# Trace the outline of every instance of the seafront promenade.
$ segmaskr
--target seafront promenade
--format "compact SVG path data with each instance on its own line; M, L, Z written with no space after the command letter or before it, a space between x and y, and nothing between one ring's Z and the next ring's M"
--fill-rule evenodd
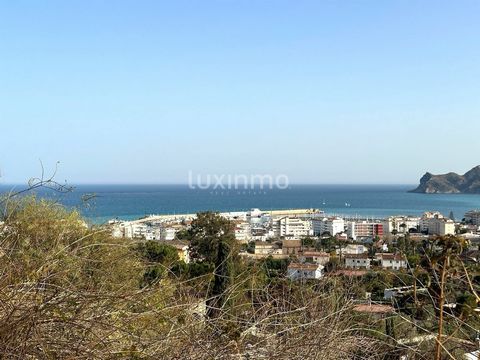
M189 220L195 218L197 214L191 213L189 214L167 214L149 215L143 218L135 220L129 221L125 221L131 224L139 224L147 222L164 222L168 221ZM266 210L261 212L265 214L269 214L273 217L286 216L303 216L310 215L323 214L324 212L319 209L280 209L276 210ZM223 216L228 218L243 217L247 215L251 211L237 211L233 212L225 212L219 213Z

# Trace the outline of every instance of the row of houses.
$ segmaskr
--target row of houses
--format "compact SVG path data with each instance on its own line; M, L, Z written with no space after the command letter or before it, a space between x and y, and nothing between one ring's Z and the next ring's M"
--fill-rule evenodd
M377 253L373 259L366 254L349 254L344 257L345 261L345 265L347 268L358 269L370 269L372 265L372 261L375 261L381 268L395 270L405 269L408 267L408 263L406 259L402 254L384 253Z
M325 265L330 261L330 255L322 252L305 251L298 255L298 262L291 263L287 269L287 277L293 280L304 279L320 279L324 274ZM406 258L402 254L384 253L377 253L373 259L366 254L349 254L344 257L346 268L357 269L370 269L374 260L380 268L391 270L397 270L406 269L408 265Z
M266 256L276 254L292 255L296 255L302 253L305 249L303 248L301 240L294 239L290 240L284 240L275 242L269 242L259 241L255 242L255 247L254 254L258 255L262 255ZM357 254L361 254L365 253L369 250L365 245L361 244L349 244L337 249L336 252L339 255Z

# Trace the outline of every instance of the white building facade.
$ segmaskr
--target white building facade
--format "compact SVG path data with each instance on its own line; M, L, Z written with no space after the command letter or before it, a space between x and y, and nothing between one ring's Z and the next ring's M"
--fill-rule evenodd
M345 231L345 223L344 219L337 217L331 217L329 218L314 218L312 221L313 234L317 236L323 235L324 233L328 233L332 236L334 236Z
M420 220L420 230L430 235L442 235L440 236L449 235L455 235L455 224L453 220L444 217L441 213L437 212L426 212Z
M323 273L324 267L318 264L300 263L291 263L287 269L287 277L292 280L302 280L315 279L319 279L323 277Z
M361 254L359 255L345 255L345 265L347 268L358 269L369 269L371 265L371 259L365 254Z
M237 241L244 243L249 241L252 239L251 226L248 222L243 222L241 223L237 223L235 227L235 237Z
M465 221L468 223L470 223L477 226L480 226L480 210L472 210L465 213Z
M395 231L398 233L408 233L410 229L418 230L420 223L420 217L398 216L393 216L386 219L384 223L383 222L384 230L383 228L385 234L390 234Z
M305 236L313 235L312 224L311 219L305 219L294 217L281 217L272 221L272 228L275 237L286 237L294 239L299 239Z
M384 253L380 253L375 256L378 261L380 261L380 264L382 268L395 270L406 269L408 265L406 258L400 254Z

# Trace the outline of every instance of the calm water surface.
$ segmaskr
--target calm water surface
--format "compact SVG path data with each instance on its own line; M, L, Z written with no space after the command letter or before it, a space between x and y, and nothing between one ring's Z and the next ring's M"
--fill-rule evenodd
M101 223L113 218L134 219L150 214L192 213L204 210L233 211L247 210L255 207L263 210L299 208L319 208L330 214L367 217L383 217L396 214L419 215L426 211L437 210L447 215L452 210L456 218L462 218L467 210L480 208L480 195L448 194L417 194L407 193L416 185L293 185L286 189L260 190L207 190L191 189L186 185L79 185L70 193L60 194L42 190L36 192L38 196L52 198L70 208L76 208L93 223ZM81 198L86 194L95 194L94 198L84 202ZM0 185L0 192L9 191L13 186ZM17 185L16 189L23 188Z

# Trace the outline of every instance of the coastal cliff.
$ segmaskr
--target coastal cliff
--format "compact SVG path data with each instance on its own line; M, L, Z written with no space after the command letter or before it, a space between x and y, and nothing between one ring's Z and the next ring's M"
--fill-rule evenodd
M435 175L428 172L420 178L420 183L418 187L410 192L417 193L457 193L476 194L480 194L480 165L475 167L463 175L460 175L452 172L440 175Z

